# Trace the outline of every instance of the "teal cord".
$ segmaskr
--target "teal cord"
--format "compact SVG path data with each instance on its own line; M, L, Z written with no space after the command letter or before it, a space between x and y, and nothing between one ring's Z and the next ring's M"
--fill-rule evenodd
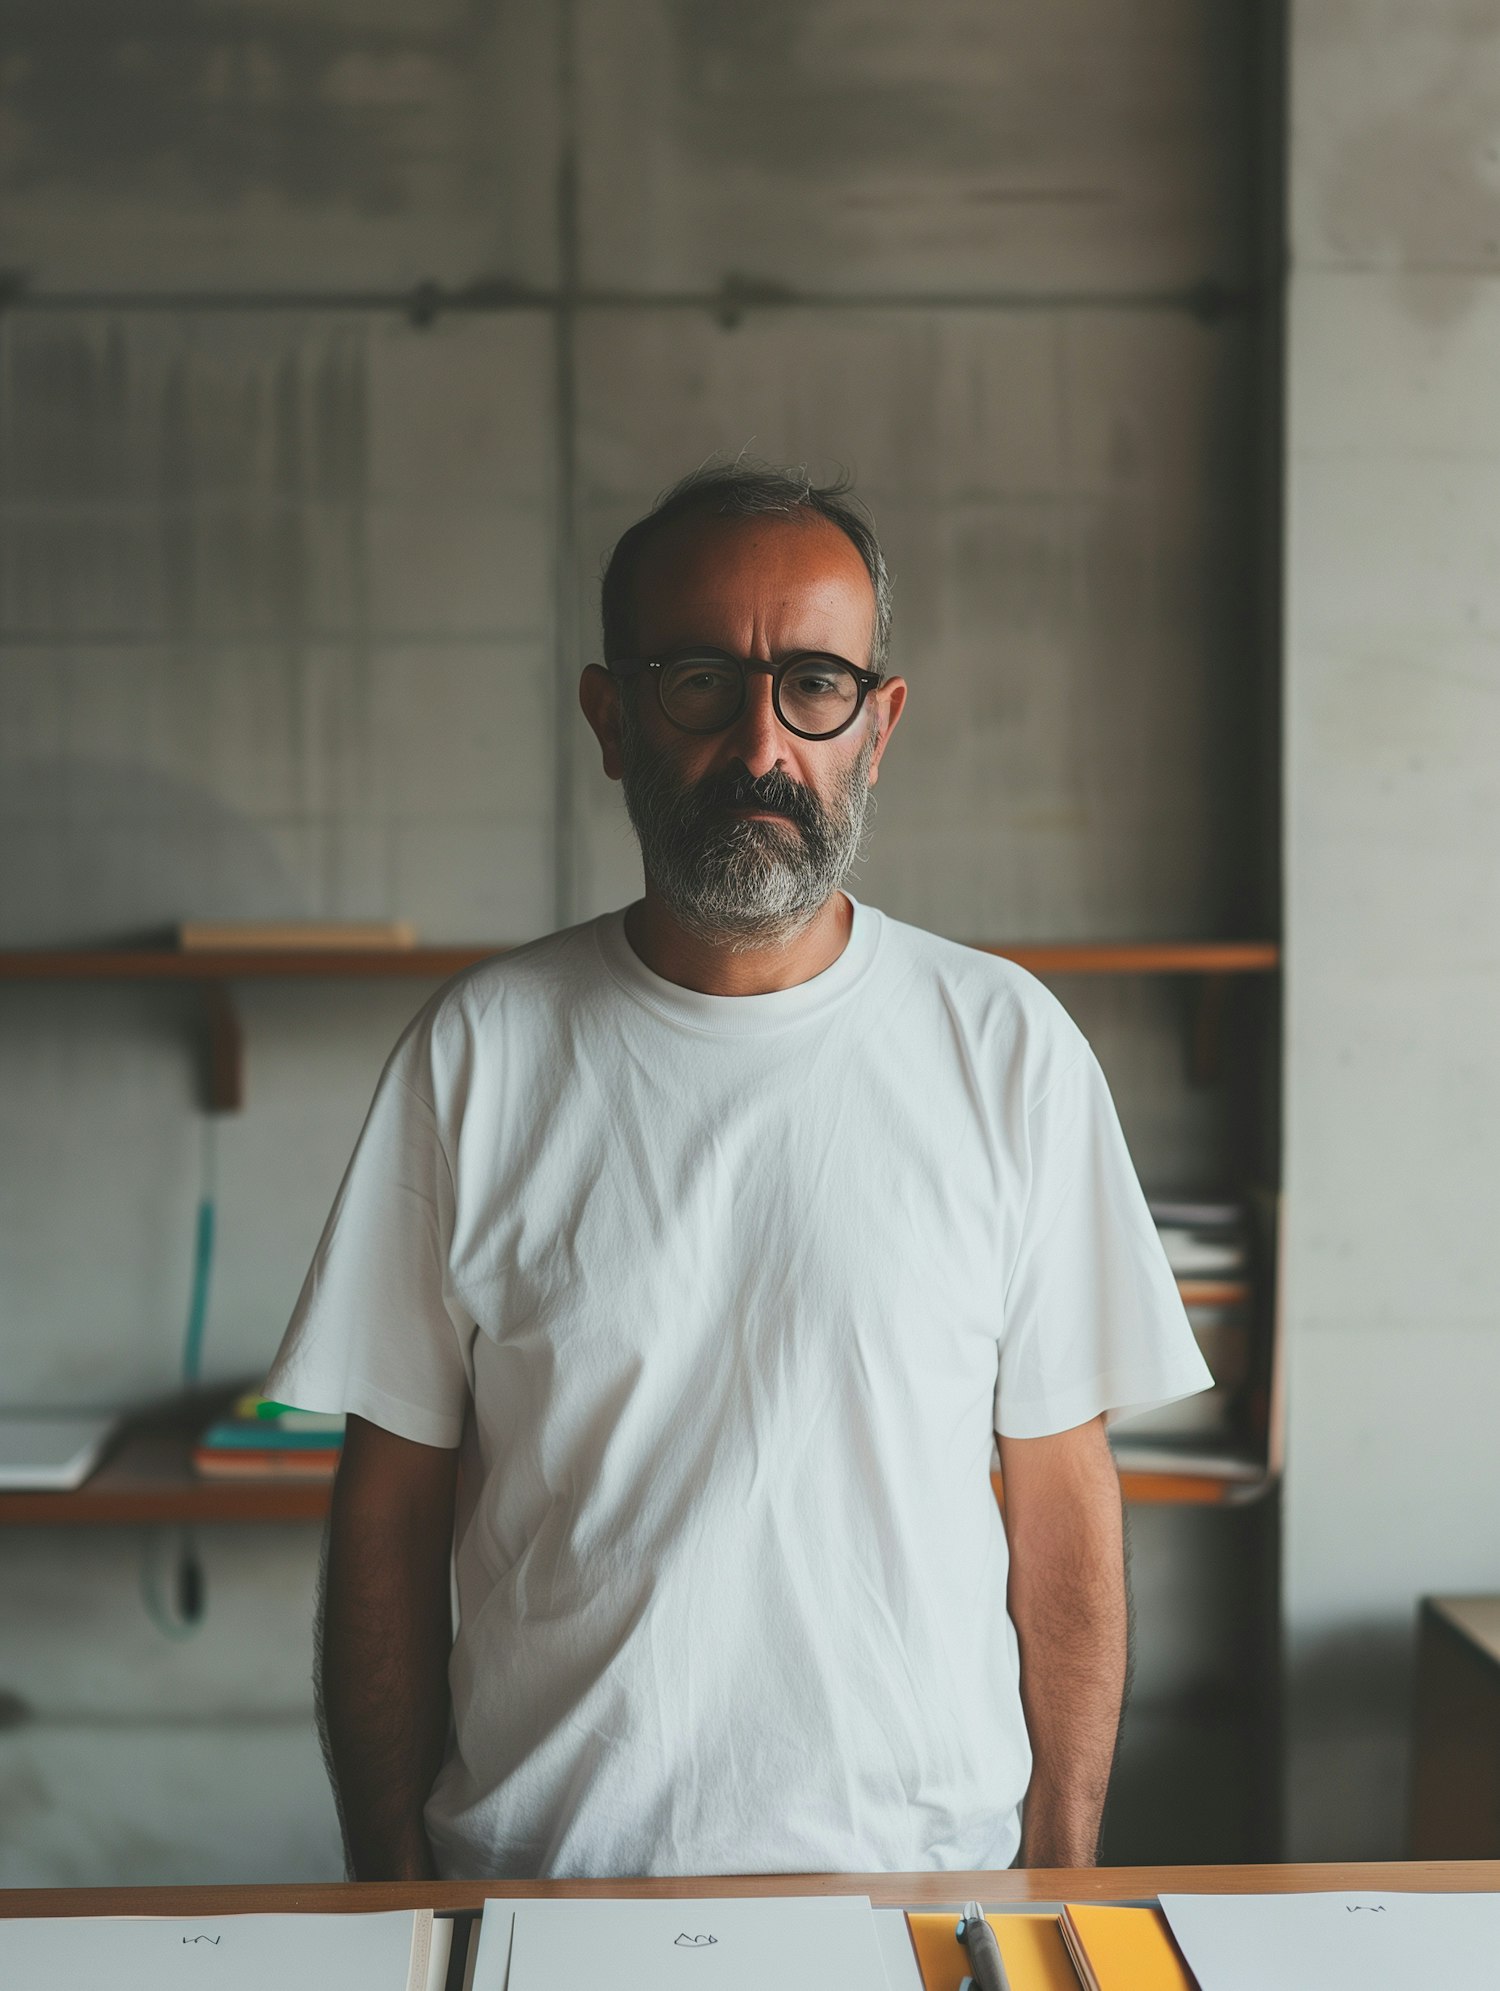
M183 1381L189 1387L195 1386L201 1378L202 1356L213 1254L215 1223L215 1204L211 1197L205 1196L198 1205L192 1289L183 1356Z
M141 1595L148 1616L162 1635L177 1642L191 1639L201 1628L205 1605L204 1575L191 1529L183 1528L177 1534L171 1598L166 1595L165 1559L159 1532L152 1531L145 1539L141 1575ZM200 1381L214 1250L216 1215L216 1122L211 1114L203 1122L200 1198L197 1211L192 1283L182 1361L184 1388L193 1389Z
M197 1636L203 1625L203 1576L191 1530L184 1528L177 1532L171 1598L167 1594L167 1553L160 1530L148 1530L144 1536L140 1588L145 1611L159 1633L174 1642L185 1642Z
M216 1217L215 1177L215 1122L211 1115L205 1118L203 1133L201 1192L197 1215L192 1286L183 1355L182 1372L184 1385L192 1389L201 1379L202 1359L214 1249Z

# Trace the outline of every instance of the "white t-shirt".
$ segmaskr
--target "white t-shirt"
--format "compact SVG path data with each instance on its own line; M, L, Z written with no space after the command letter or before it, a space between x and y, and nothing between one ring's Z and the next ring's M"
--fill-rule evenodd
M645 968L614 913L476 967L445 987L408 1028L387 1065L266 1390L279 1401L359 1415L413 1441L462 1449L454 1546L459 1619L450 1667L454 1732L425 1816L440 1871L451 1878L1004 1868L1015 1856L1030 1760L1007 1595L1007 1541L988 1478L993 1431L1029 1438L1209 1384L1092 1052L1054 998L1021 969L856 906L846 950L824 973L788 990L732 999L686 991Z

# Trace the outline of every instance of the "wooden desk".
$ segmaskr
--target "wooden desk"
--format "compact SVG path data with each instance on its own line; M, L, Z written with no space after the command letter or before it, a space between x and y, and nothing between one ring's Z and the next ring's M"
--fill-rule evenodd
M0 1916L116 1915L208 1915L255 1912L335 1912L427 1907L449 1912L478 1910L487 1896L586 1896L671 1897L849 1894L867 1895L875 1906L947 1908L976 1896L989 1907L1038 1901L1141 1900L1165 1892L1247 1892L1389 1890L1448 1892L1500 1892L1500 1860L1351 1864L1005 1870L1001 1872L713 1877L662 1880L358 1884L0 1890Z

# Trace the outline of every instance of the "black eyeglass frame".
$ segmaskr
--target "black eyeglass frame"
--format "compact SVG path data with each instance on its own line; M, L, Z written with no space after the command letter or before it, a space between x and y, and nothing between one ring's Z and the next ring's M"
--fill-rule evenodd
M797 650L774 664L743 658L705 646L650 659L623 658L609 662L609 672L627 679L644 671L653 674L659 708L670 725L693 736L707 736L727 730L743 715L748 697L748 674L754 672L771 676L773 709L780 724L798 738L819 743L842 736L859 718L869 693L883 682L882 672L862 668L833 653ZM740 675L740 696L731 714L713 726L696 727L684 725L667 708L663 699L661 671L665 668L698 659L734 666ZM835 666L852 675L858 688L854 707L847 717L831 732L813 733L799 727L786 718L781 705L781 685L788 672L809 662Z

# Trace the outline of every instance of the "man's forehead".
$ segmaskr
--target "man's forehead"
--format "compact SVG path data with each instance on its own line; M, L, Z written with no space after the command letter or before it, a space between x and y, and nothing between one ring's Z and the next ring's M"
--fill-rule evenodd
M643 651L681 640L721 640L728 646L753 634L788 635L797 646L845 651L853 643L867 654L875 631L874 589L859 550L843 531L820 515L732 517L699 514L671 521L643 547L635 579L633 608Z

